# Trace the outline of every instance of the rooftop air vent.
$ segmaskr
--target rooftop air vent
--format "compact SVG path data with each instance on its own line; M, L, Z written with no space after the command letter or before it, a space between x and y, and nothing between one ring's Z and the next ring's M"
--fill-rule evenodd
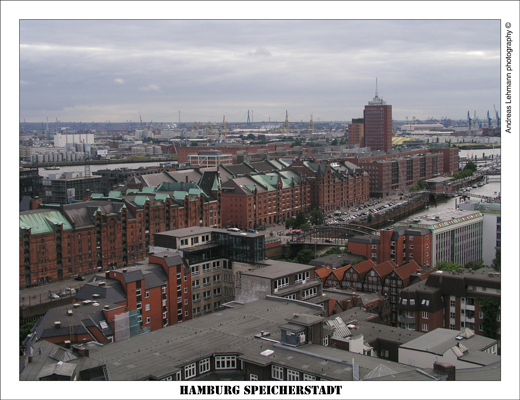
M105 286L105 281L101 281L100 283L99 281L99 286Z
M74 303L73 306L75 308L80 307L80 304L78 303Z
M69 315L69 316L73 315L73 311L71 310L67 310L67 315Z

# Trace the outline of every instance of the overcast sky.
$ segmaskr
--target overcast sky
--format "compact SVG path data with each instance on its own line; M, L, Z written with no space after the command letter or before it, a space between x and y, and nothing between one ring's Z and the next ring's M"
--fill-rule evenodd
M210 121L246 121L248 110L253 121L283 121L287 109L290 121L308 121L313 113L314 120L349 120L362 117L364 105L375 96L377 76L379 97L393 105L393 119L441 117L465 119L468 111L482 119L500 103L500 21L472 20L390 20L386 21L352 20L170 20L166 21L114 20L26 20L20 22L20 120L29 122L54 121L138 122L140 114L144 122L178 122L180 116L181 122Z

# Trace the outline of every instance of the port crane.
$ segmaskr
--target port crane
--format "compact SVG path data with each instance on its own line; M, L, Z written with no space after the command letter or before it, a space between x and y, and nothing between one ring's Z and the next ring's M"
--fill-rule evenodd
M494 104L494 109L496 117L497 124L497 128L500 128L500 119L497 111L495 106Z

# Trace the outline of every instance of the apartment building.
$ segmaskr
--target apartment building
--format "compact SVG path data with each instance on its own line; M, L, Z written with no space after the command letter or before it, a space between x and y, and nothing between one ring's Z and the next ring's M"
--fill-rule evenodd
M398 306L398 321L400 326L405 329L410 329L422 332L426 332L439 328L444 328L452 330L470 329L478 335L486 334L485 311L492 312L496 316L492 324L496 325L496 339L500 340L500 301L501 295L500 274L489 268L484 268L475 271L464 269L458 271L448 272L439 271L430 273L426 280L414 284L402 290Z
M154 246L150 249L154 252L168 250L180 255L189 265L191 272L191 293L192 315L195 317L219 310L222 305L235 299L237 289L240 285L240 278L242 273L255 268L265 260L265 237L259 234L239 232L203 227L191 227L158 233L154 234Z
M316 299L318 304L322 305L325 310L328 310L328 297L323 296L323 285L321 279L317 277L313 266L272 260L265 260L260 267L251 271L245 271L241 273L240 282L236 294L236 300L240 302L246 303L264 298L269 295L277 296L288 299L307 301L314 302Z
M440 213L424 215L396 223L392 227L380 231L380 235L365 235L355 237L349 240L349 250L352 254L360 255L379 263L392 259L398 266L413 260L423 267L434 267L438 261L450 261L463 265L470 261L481 261L483 256L483 215L477 211L448 210Z
M37 341L44 340L52 343L68 345L88 341L95 341L102 344L127 339L143 333L157 330L192 318L191 291L191 271L180 257L171 253L166 252L158 254L151 255L147 261L123 268L112 269L96 275L77 292L73 299L73 304L50 309L38 322L32 330L33 340Z

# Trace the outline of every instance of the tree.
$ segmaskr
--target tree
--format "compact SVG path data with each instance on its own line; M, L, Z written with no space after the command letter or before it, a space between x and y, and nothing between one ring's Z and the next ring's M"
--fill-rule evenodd
M469 170L473 172L473 173L476 172L478 167L477 166L474 162L470 161L465 165L464 170Z
M450 261L444 260L437 262L436 267L437 270L445 271L449 272L450 271L456 271L459 269L463 268L463 266Z
M296 228L296 218L292 217L291 217L286 220L285 225L286 229L292 228Z
M323 225L324 221L324 216L321 210L316 209L312 209L310 215L310 220L313 225Z
M418 186L420 190L422 190L426 189L428 185L426 181L424 180L419 180L417 184L417 186Z
M251 140L255 140L255 135L252 133L251 133L247 135L246 139Z
M484 336L489 338L496 339L498 331L497 319L498 315L498 310L500 306L499 300L491 297L478 297L479 304L480 308L484 315L482 322Z
M296 220L297 228L301 228L308 223L306 213L302 210L301 210L297 213Z
M496 248L496 252L495 257L492 262L492 263L491 267L496 270L494 271L500 272L501 268L501 250L500 248Z
M302 264L307 264L312 260L316 258L316 254L312 250L308 249L304 249L297 253L297 255L295 259L295 262Z
M372 222L373 218L373 214L371 213L370 212L367 218L367 222L370 223Z
M323 256L326 256L338 254L342 254L346 252L346 249L342 249L342 248L338 246L335 246L331 248L324 253Z
M484 268L485 266L483 263L483 261L475 262L477 261L468 261L464 266L464 268L468 269L477 270L481 268Z
M331 142L331 145L336 146L334 145L338 145L338 142L336 138Z
M339 144L341 145L345 145L346 144L346 140L345 139L341 139Z
M290 146L292 148L296 146L302 146L302 142L301 141L297 139L298 140L293 141Z

